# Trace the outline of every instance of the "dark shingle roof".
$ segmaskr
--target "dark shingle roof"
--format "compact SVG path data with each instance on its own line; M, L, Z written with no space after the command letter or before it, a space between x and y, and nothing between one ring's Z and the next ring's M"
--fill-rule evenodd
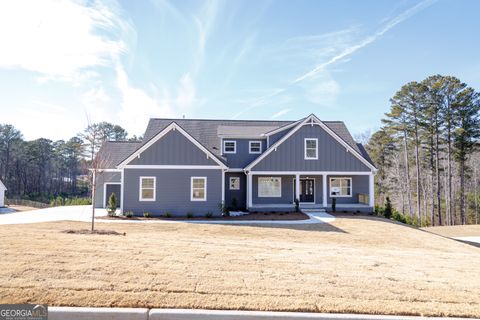
M114 141L106 141L102 146L99 151L97 155L97 159L100 159L99 168L114 168L123 160L139 148L143 144L140 142Z
M375 165L367 152L365 148L361 143L357 143L357 145L362 155L368 162L374 166L376 166Z
M106 142L101 151L112 154L109 158L109 162L114 167L120 163L133 153L141 146L146 143L159 133L169 125L174 122L181 127L206 148L220 159L224 161L221 155L221 150L219 134L229 131L226 127L236 127L229 130L239 135L258 134L263 130L260 128L264 127L266 132L272 131L273 128L279 128L297 121L276 121L254 120L218 120L196 119L173 119L153 118L149 121L142 143L122 142ZM350 146L362 155L364 154L352 137L345 125L342 121L323 121L325 124ZM287 129L287 133L295 127Z

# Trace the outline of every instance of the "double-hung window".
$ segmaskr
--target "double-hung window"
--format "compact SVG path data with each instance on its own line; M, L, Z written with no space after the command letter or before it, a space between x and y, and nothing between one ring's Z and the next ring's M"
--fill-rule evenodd
M223 149L223 153L226 154L235 154L236 152L236 141L229 140L225 140L224 142Z
M259 177L258 180L258 197L281 197L281 177Z
M229 189L232 190L240 190L240 177L230 177L229 180Z
M352 195L352 179L350 178L334 177L336 178L330 178L330 196L333 197L351 197Z
M304 159L307 160L317 160L318 158L318 139L314 138L305 138L304 143Z
M191 201L206 201L207 197L207 178L205 177L191 177Z
M262 149L262 142L260 141L249 141L249 153L252 154L260 154Z
M139 200L142 201L155 201L156 197L156 177L140 177Z

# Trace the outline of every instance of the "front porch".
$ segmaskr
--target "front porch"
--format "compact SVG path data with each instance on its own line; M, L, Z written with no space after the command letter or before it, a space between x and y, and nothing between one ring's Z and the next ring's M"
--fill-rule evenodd
M337 211L361 212L372 212L374 205L374 194L373 173L369 172L248 172L247 177L247 205L250 211L278 211L295 209L295 199L299 200L299 209L318 209L331 210L332 202L335 198Z

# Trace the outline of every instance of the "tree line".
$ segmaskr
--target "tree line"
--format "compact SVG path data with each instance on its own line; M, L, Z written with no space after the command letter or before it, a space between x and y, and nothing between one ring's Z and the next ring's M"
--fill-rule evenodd
M480 94L457 78L451 76L433 75L419 82L406 83L390 100L390 109L382 120L382 127L371 136L366 147L378 169L375 179L378 205L384 205L388 195L394 206L400 212L413 218L420 225L450 225L472 223L478 223L480 218L479 197L478 193L480 169L479 139L480 135Z
M88 197L90 181L88 176L91 163L102 144L108 140L118 141L133 140L139 140L136 136L129 138L126 130L119 126L106 122L89 124L83 132L67 140L60 140L54 141L43 138L29 141L25 140L20 130L9 124L0 124L0 178L7 187L7 196L11 198L19 198L44 202L49 202L54 198Z

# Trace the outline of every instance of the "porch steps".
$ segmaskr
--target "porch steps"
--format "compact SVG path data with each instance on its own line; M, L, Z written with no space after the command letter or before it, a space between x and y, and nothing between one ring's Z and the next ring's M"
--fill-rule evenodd
M305 213L312 213L325 212L327 211L323 208L300 208L301 211Z

